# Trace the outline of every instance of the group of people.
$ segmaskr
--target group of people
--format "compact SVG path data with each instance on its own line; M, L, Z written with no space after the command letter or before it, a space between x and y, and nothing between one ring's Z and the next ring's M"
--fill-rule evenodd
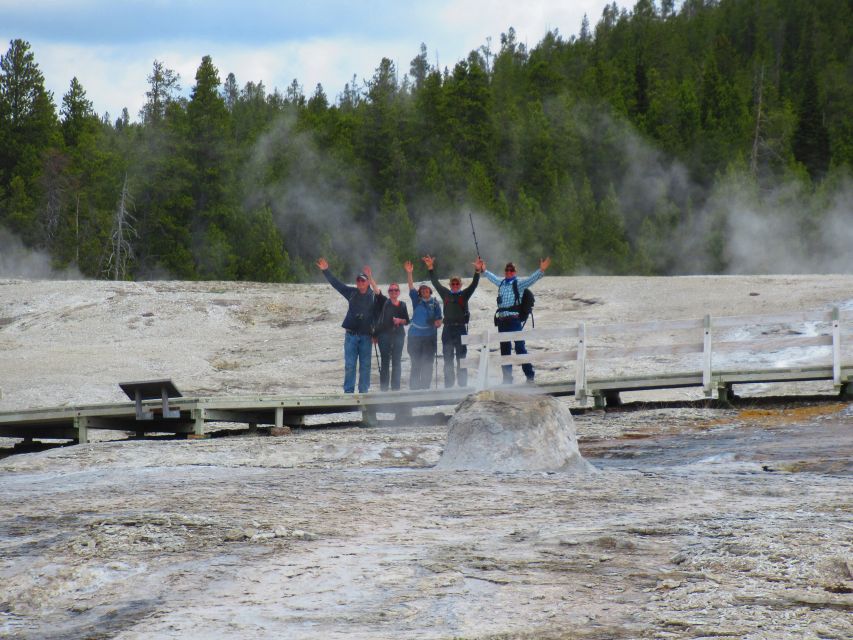
M442 328L441 336L445 387L467 386L467 371L463 363L468 354L461 337L467 335L470 318L469 302L482 276L498 287L497 304L494 320L499 332L520 331L523 326L520 316L520 302L525 291L543 277L550 264L550 258L541 259L539 269L526 278L518 278L513 262L506 263L503 278L487 270L484 261L479 257L473 262L474 272L471 283L463 289L461 276L451 276L448 287L442 286L435 273L435 258L428 255L422 258L427 268L432 287L424 282L416 287L413 278L414 266L410 260L404 263L412 311L410 315L405 301L400 299L400 284L391 282L385 296L374 278L371 268L366 265L356 277L355 286L344 284L331 273L327 259L320 257L316 264L330 284L348 300L348 310L341 326L345 329L344 346L345 370L344 393L367 393L370 387L373 344L378 345L380 364L380 387L382 391L400 390L402 353L405 343L411 361L409 387L414 390L430 388L437 347L438 328ZM531 384L536 374L531 363L521 365L526 379ZM503 365L503 384L512 384L512 365ZM500 342L502 356L512 353L512 342ZM525 341L514 341L516 354L526 354Z

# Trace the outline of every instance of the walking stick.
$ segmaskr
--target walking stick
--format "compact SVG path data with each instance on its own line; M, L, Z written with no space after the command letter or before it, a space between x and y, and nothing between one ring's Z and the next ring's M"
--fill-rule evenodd
M469 209L469 220L471 225L472 233L478 258L481 258L478 244L475 230L472 215Z
M377 364L377 369L379 372L381 382L382 370L381 362L380 358L377 343L374 343L374 352L376 356Z
M434 379L435 379L434 387L437 391L438 385L438 366L437 364L438 360L438 356L437 349L434 355L434 363L435 375Z

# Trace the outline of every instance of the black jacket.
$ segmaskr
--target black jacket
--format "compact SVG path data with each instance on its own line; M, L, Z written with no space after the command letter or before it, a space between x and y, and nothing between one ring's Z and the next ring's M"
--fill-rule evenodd
M329 283L349 301L349 307L341 327L358 334L373 335L375 322L374 311L374 292L369 288L366 293L361 294L356 287L345 285L332 275L328 268L322 272Z

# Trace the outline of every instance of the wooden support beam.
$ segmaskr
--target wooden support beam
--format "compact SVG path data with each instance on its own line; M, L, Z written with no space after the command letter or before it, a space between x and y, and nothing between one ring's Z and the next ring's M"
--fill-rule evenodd
M586 381L586 326L584 322L580 322L578 326L577 356L576 363L575 392L575 398L581 406L585 405L588 391Z
M841 356L842 350L840 324L840 315L838 307L833 307L832 312L832 330L833 372L833 383L836 389L840 390L842 382L841 379Z
M622 403L619 391L614 389L596 389L592 392L594 399L594 404L595 408L604 408L621 406Z
M730 383L724 383L720 382L717 387L717 395L718 401L725 404L729 404L733 400L737 398L733 391L733 385Z
M712 386L711 382L712 368L712 346L711 323L711 315L705 315L703 322L703 379L702 381L705 397L709 398L712 397Z
M193 422L193 435L197 437L204 437L204 424L207 410L203 408L198 408L191 411L191 415Z
M77 416L74 420L74 426L77 432L77 437L76 439L78 444L88 444L88 434L89 418L84 416Z
M362 412L362 426L369 427L374 427L378 425L378 421L377 414L375 408L365 408Z

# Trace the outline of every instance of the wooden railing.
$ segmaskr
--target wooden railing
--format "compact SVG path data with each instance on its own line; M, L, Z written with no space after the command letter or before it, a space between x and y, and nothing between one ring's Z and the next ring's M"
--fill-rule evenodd
M712 396L715 379L715 355L727 353L764 354L792 348L831 347L831 378L838 391L851 382L842 376L843 340L853 334L853 310L841 310L835 307L828 311L796 312L773 315L732 316L695 319L594 325L581 322L574 326L535 329L502 333L492 330L463 336L463 341L470 348L465 366L477 369L476 379L478 388L488 388L491 368L507 365L556 363L570 366L574 362L574 395L582 403L589 394L587 375L590 363L605 360L628 360L634 363L643 358L692 354L701 354L701 385L707 398ZM529 346L543 340L558 344L554 347L522 355L501 356L495 353L501 342L525 340ZM766 337L746 339L733 339L725 335L742 328L754 333L759 328L774 329L762 332ZM658 340L653 344L625 344L625 337L631 335L638 343L650 338ZM814 335L802 335L797 326L812 323ZM781 367L782 370L800 371L807 363L798 362L797 367ZM675 334L686 334L679 343L675 338ZM827 357L818 355L813 360Z

